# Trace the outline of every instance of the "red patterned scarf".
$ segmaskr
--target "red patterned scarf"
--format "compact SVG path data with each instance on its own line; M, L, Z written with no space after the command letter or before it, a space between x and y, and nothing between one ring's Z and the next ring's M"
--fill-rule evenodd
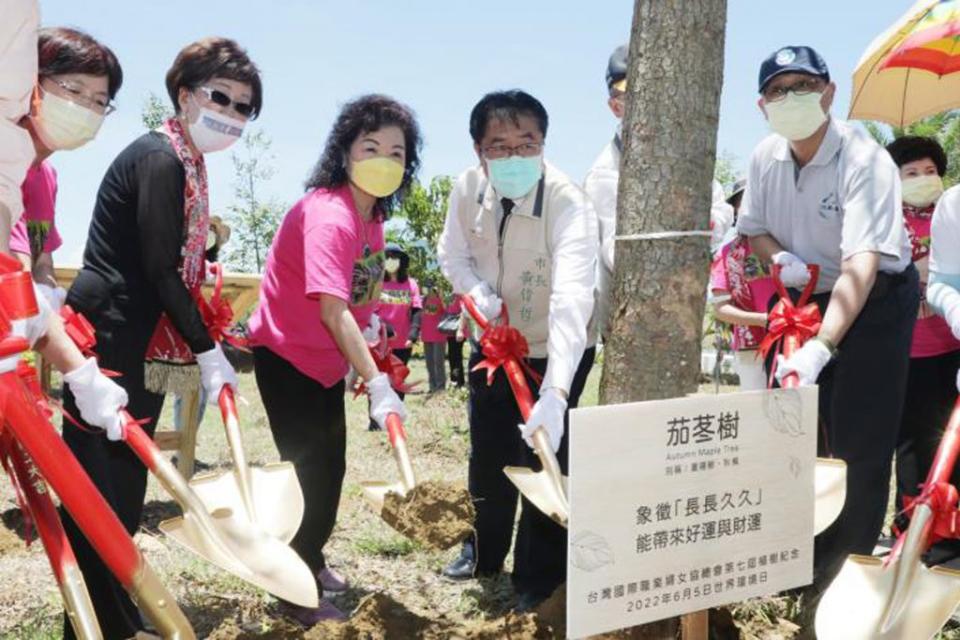
M176 118L170 118L158 130L167 135L176 154L184 166L185 176L184 203L184 238L178 270L185 285L195 300L199 296L204 277L204 258L209 227L208 190L207 178L203 156L194 153L187 142L182 125ZM163 312L148 346L145 361L145 385L147 389L156 393L187 393L196 389L200 382L199 372L194 355L167 315Z

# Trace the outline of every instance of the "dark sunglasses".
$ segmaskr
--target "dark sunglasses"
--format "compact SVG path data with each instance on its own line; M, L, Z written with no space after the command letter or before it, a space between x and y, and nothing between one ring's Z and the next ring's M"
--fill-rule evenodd
M206 86L202 86L198 89L203 92L210 101L219 106L224 107L231 107L238 114L248 119L253 113L253 106L249 103L234 101L224 92Z

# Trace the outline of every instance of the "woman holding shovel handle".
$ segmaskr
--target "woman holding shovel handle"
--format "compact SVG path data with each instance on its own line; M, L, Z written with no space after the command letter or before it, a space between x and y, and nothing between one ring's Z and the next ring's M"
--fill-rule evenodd
M316 574L325 594L346 591L346 581L329 568L322 550L335 524L345 468L346 424L344 397L345 379L351 366L360 374L370 395L370 417L384 429L390 412L405 417L404 406L386 375L378 372L362 330L368 327L379 299L384 270L384 221L402 200L419 167L421 140L416 118L409 108L383 95L366 95L345 105L334 124L321 157L307 184L307 194L287 213L273 241L264 271L259 305L249 324L258 387L281 458L294 463L306 505L302 525L290 544ZM319 608L305 608L284 602L284 613L307 627L325 619L344 617L331 603L322 599Z
M80 273L67 295L67 304L87 318L96 330L96 352L102 366L118 372L131 414L148 420L143 429L152 437L167 392L192 392L201 382L210 400L215 403L224 384L236 387L236 374L206 329L196 302L205 276L204 256L209 228L205 154L226 149L239 139L247 120L257 117L262 107L262 89L258 69L237 42L224 38L209 38L192 43L179 52L167 74L166 86L176 114L156 129L139 137L120 153L107 171L99 189ZM108 442L65 419L62 436L131 534L139 527L145 493L147 469L124 443ZM136 607L87 544L81 532L67 519L65 523L101 621L112 625L108 637L130 637L143 627ZM90 420L81 395L67 391L63 402L68 413Z

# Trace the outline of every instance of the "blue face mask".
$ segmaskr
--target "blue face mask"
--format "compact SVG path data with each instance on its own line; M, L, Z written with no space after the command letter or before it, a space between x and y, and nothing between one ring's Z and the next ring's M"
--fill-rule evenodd
M530 157L511 156L507 158L487 160L487 167L490 181L493 187L500 196L512 199L521 198L530 192L541 178L543 170L542 163L542 155Z

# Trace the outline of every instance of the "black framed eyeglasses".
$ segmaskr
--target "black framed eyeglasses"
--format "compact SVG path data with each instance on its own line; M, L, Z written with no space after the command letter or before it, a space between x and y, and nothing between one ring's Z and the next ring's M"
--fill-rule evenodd
M544 142L529 142L517 146L499 145L488 146L482 150L485 157L492 160L506 158L511 156L530 157L537 156L543 148Z
M805 78L790 84L769 87L764 90L762 95L767 102L775 102L785 99L788 93L793 93L794 95L801 96L820 91L825 84L823 80L819 78Z
M236 113L245 118L249 118L253 113L254 108L252 104L233 100L229 95L219 90L206 86L202 86L197 89L204 93L210 102L222 107L231 107Z

